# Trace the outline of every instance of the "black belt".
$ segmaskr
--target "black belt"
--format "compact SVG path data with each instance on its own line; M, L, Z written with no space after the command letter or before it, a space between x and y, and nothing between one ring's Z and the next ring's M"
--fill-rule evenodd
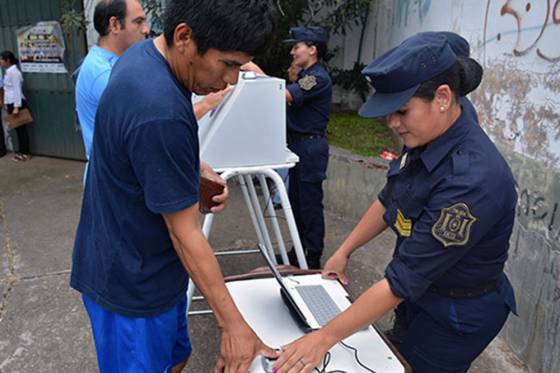
M325 137L324 135L310 134L288 134L287 137L288 144L291 144L307 140L316 139L321 139Z
M491 281L476 287L468 288L445 288L433 285L428 289L428 292L447 297L460 299L463 298L472 298L480 296L491 292L496 289L498 285L497 281Z

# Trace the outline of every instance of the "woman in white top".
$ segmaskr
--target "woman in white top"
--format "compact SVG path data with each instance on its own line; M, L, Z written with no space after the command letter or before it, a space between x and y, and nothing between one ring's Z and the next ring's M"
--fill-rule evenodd
M17 66L18 61L12 52L5 51L0 54L0 66L5 69L4 79L4 104L8 114L13 114L17 115L22 108L27 108L27 103L22 91L23 77ZM31 158L29 150L29 137L27 129L25 125L15 128L18 137L19 151L14 155L13 160L18 161L26 161Z

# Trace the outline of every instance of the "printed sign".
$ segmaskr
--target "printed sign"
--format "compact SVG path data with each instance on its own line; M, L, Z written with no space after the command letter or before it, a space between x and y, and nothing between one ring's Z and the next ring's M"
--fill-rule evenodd
M33 73L68 73L64 63L65 43L60 23L56 21L49 21L47 22L39 22L34 25L21 28L17 30L17 38L19 57L22 72Z

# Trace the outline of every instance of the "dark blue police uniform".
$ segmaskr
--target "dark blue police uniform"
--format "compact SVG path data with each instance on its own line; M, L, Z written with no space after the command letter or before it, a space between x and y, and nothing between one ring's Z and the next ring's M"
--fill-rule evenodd
M392 329L386 331L386 335L391 342L396 345L400 345L400 344L408 326L407 319L408 312L406 303L401 303L395 310L394 325ZM440 32L440 34L446 38L451 48L457 57L470 57L470 45L466 39L456 33L450 32ZM478 116L474 107L470 100L464 96L459 98L459 101L464 115L468 117L467 120L479 126ZM408 151L406 145L400 153L404 153Z
M288 85L287 89L293 97L293 102L287 107L287 128L288 148L299 156L299 162L290 172L289 196L303 247L310 253L321 254L324 246L324 238L325 230L324 225L322 181L326 179L326 173L329 153L327 140L325 136L331 108L332 90L332 82L325 68L318 62L299 72L297 81ZM291 30L291 38L286 42L293 43L301 41L326 44L327 40L326 32L321 27L298 27Z
M378 198L385 208L384 220L397 236L395 254L384 273L395 296L404 299L408 329L399 350L411 365L415 373L432 372L466 372L472 362L499 332L511 311L516 312L513 290L503 271L514 221L517 196L511 170L493 143L465 110L446 132L428 145L410 149L405 147L402 156L390 164L387 183ZM450 67L457 59L444 37L435 33L423 33L405 40L402 45L388 52L370 64L363 72L377 91L359 111L366 116L383 116L395 111L413 96L420 84L433 78Z

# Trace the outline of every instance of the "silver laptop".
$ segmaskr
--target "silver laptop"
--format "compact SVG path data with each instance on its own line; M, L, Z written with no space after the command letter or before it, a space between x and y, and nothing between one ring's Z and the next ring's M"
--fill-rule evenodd
M294 284L291 284L292 280L283 278L276 268L263 246L259 244L259 247L273 275L280 286L280 290L282 298L294 316L304 329L311 330L315 330L319 329L340 313L340 309L322 285L298 285L297 280L293 280Z

